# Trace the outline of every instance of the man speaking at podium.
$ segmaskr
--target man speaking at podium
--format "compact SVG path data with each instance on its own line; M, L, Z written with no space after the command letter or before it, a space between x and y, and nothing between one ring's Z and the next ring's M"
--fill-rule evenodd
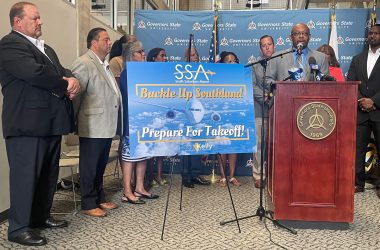
M326 56L322 53L308 48L308 43L310 39L310 30L305 23L300 23L295 25L294 25L291 31L290 38L292 42L292 53L288 53L282 56L275 58L272 62L268 64L267 73L267 80L270 82L278 81L282 81L285 79L289 79L289 71L293 68L297 68L301 72L301 76L300 81L313 81L314 79L309 63L311 58L314 62L314 58L319 70L322 74L326 74L328 71L328 62ZM287 49L287 50L280 51L274 54L274 56L285 52L289 52L291 50Z

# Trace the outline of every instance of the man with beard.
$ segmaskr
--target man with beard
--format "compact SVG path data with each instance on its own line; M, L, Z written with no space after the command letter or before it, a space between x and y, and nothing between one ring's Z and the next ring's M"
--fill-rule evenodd
M368 40L369 48L354 57L351 63L348 74L347 80L352 81L362 81L358 86L358 100L357 119L356 142L355 185L355 192L364 192L365 180L365 155L367 151L367 146L370 140L371 132L374 135L377 149L380 149L380 75L380 64L379 60L380 52L380 24L376 24L368 31ZM376 185L376 194L380 199L380 180L377 180Z

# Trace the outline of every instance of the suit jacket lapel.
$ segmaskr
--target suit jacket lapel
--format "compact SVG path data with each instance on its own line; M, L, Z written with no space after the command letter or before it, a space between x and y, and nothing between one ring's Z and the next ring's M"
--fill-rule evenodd
M49 48L45 46L44 48L45 50L46 55L39 50L32 42L22 35L17 32L13 31L11 32L22 38L23 40L24 41L29 44L32 45L31 48L38 53L46 64L52 64L59 74L62 74L61 69L60 71L59 65L58 63L54 61L54 57L51 52Z
M362 55L362 58L358 61L362 62L366 62L364 63L362 63L358 66L360 67L360 71L358 72L362 72L363 76L363 78L367 81L368 81L367 68L368 52L369 51L365 51Z
M369 79L374 76L374 74L380 70L380 57L379 57L376 62L371 72L370 76L368 76L368 80ZM364 72L367 72L367 69L365 68L366 71ZM368 55L367 53L367 57L368 59Z
M43 55L46 57L47 55L49 62L50 63L51 63L60 74L63 74L63 72L61 72L61 70L59 66L59 64L55 59L55 57L52 51L49 47L46 46L44 47L46 55ZM41 54L43 54L42 52Z
M87 53L88 55L93 61L97 69L101 74L102 76L105 80L109 86L110 88L114 90L114 86L113 88L114 83L110 81L107 74L104 69L104 68L99 61L99 60L95 54L90 50Z

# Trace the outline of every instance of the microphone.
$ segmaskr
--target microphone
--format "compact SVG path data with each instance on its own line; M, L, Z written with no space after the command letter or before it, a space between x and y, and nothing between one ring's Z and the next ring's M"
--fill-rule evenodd
M324 74L320 72L320 70L319 66L316 62L316 60L314 57L310 57L308 61L310 66L311 73L313 74L313 80L316 81L336 81L336 80L333 76L327 75Z
M326 75L320 72L319 72L316 77L317 81L336 81L336 78L332 76L326 74Z
M289 75L285 78L282 80L285 81L289 80L294 81L299 81L301 79L303 70L304 69L300 68L293 67L288 70Z
M317 63L315 58L314 57L310 57L308 61L312 75L313 75L313 81L318 81L317 78L318 73L320 73L319 65Z
M297 44L297 46L296 51L298 55L301 55L302 53L302 51L304 47L303 42L302 44L301 42Z

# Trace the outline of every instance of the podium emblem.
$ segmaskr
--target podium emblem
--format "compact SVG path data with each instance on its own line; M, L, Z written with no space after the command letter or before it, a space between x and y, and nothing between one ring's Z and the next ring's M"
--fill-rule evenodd
M336 117L335 113L331 107L327 104L322 102L310 102L301 107L297 115L297 126L301 134L307 138L313 140L319 140L323 139L327 137L334 131L336 124Z

